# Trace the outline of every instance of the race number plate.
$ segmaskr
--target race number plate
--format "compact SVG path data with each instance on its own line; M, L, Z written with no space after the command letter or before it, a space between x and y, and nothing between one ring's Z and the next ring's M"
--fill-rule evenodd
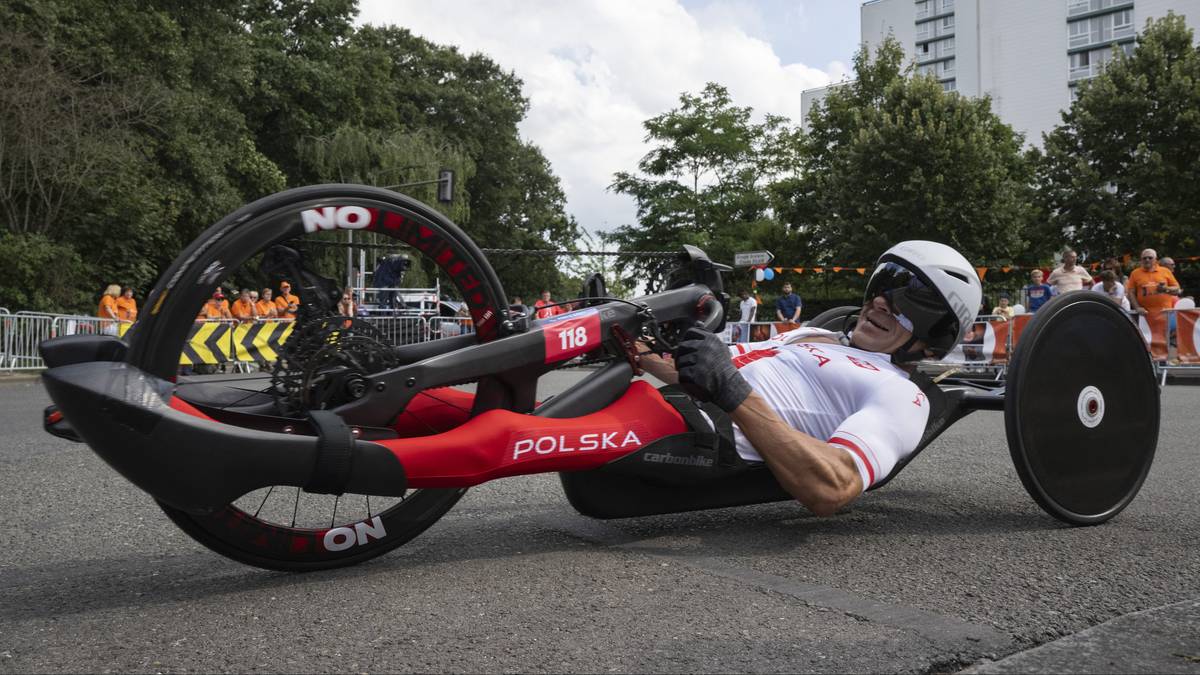
M549 364L562 361L593 350L602 344L601 323L598 310L591 308L565 314L540 321L545 341L545 363Z

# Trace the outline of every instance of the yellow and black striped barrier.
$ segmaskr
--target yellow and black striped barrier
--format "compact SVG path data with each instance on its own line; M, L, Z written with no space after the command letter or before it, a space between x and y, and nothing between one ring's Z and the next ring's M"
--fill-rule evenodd
M284 343L292 333L294 326L293 321L269 321L249 323L236 323L225 321L205 321L195 323L184 346L180 359L180 365L217 364L237 361L244 362L271 362L278 359Z

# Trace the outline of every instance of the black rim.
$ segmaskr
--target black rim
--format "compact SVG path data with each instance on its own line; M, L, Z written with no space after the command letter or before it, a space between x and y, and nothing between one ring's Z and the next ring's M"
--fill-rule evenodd
M128 362L168 380L174 376L197 310L221 280L205 270L236 270L267 247L307 234L302 212L313 210L334 217L347 206L371 213L370 230L393 237L432 261L453 283L470 309L478 342L490 341L502 334L506 307L498 279L482 253L457 226L418 202L392 192L369 187L330 185L296 189L257 201L215 224L178 258L148 298L146 316L132 340ZM251 492L212 516L194 516L163 505L169 516L192 536L213 550L246 563L276 569L305 570L352 564L395 548L427 528L459 499L465 490L412 490L401 499L348 494L339 498L305 493L295 487L275 487Z
M1157 442L1160 405L1157 382L1141 336L1121 310L1105 298L1070 293L1056 298L1041 308L1022 336L1009 367L1005 404L1006 431L1014 464L1027 491L1048 513L1065 522L1082 526L1106 521L1124 509L1137 494L1151 466Z

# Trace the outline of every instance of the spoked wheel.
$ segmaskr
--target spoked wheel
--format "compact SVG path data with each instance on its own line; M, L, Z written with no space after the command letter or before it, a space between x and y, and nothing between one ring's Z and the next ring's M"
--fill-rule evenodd
M278 420L279 433L288 433L287 418L302 418L306 409L331 409L360 395L365 375L404 362L414 343L420 343L421 357L499 338L508 311L500 283L483 254L457 226L425 205L392 191L356 185L324 185L291 190L251 203L214 225L179 256L148 298L147 309L132 338L127 362L162 379L175 380L182 364L223 360L217 352L247 366L256 362L272 371L258 376L232 373L181 379L175 394L228 424L252 423L263 429L263 420ZM159 504L179 527L208 548L241 562L272 569L302 571L351 565L385 553L420 534L455 504L466 489L411 489L401 497L310 494L296 487L274 486L250 493L211 515L197 515ZM376 233L419 266L455 286L473 318L474 338L457 338L433 345L419 318L397 316L376 321L338 317L335 310L347 261L343 229ZM286 278L301 305L293 322L197 323L197 316L219 285L258 289L275 288ZM470 417L469 396L449 390L442 396L432 393L428 420L407 410L390 424L402 435L423 435L446 430Z

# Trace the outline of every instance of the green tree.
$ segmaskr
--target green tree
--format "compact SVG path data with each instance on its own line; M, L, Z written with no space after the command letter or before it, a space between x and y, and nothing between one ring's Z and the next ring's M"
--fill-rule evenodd
M638 163L638 172L617 172L609 189L633 197L637 204L638 224L618 227L608 237L624 251L664 250L688 243L702 248L715 260L729 262L734 252L752 244L754 233L768 231L772 216L764 185L794 163L796 133L784 118L768 115L762 123L752 122L752 108L735 106L726 88L710 82L699 95L682 94L679 107L645 121L646 141L655 145ZM656 271L658 262L626 258L620 262L633 273L629 281Z
M1135 252L1150 245L1165 253L1195 251L1200 234L1200 132L1200 49L1193 45L1193 35L1181 16L1171 15L1147 24L1131 57L1118 50L1101 75L1078 85L1078 98L1063 116L1063 122L1045 138L1045 156L1039 167L1042 198L1056 231L1067 234L1084 250L1099 256Z
M1001 260L1021 257L1027 245L1025 235L1031 221L1032 168L1020 136L991 112L988 98L971 99L945 91L933 77L911 77L901 45L889 37L871 57L864 45L855 56L856 81L833 87L826 98L809 112L809 132L802 142L800 174L772 185L773 199L781 219L798 232L818 260L863 264L872 262L890 242L918 238L941 241L956 247L972 260Z

